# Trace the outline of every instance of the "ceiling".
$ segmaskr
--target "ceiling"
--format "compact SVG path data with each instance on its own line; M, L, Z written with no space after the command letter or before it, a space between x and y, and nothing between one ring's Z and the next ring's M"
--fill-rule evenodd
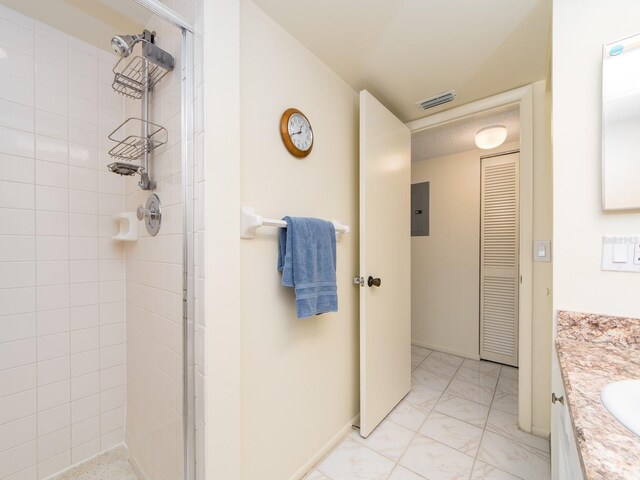
M129 34L140 33L152 15L150 11L131 0L0 0L0 2L10 8L22 13L102 49L110 50L110 42L113 34Z
M515 142L520 140L519 113L519 108L515 106L508 109L475 116L423 130L412 135L412 161L419 161L477 149L475 142L475 134L481 128L493 125L504 125L507 129L507 136L505 143Z
M307 0L253 0L256 4L332 69L356 90L367 89L403 121L409 121L546 78L548 62L550 35L551 0ZM451 89L457 89L458 96L455 101L425 112L415 107L415 102Z

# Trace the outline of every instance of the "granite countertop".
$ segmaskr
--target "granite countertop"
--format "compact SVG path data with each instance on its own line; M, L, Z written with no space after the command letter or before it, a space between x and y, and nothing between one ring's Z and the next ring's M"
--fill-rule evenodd
M640 479L640 439L618 422L606 409L600 399L600 393L607 384L618 380L640 379L640 320L591 314L559 311L556 347L567 398L567 402L581 459L585 480Z

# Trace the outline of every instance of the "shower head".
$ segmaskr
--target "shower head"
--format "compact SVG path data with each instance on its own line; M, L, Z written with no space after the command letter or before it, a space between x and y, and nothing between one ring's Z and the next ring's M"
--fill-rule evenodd
M129 163L119 162L115 162L107 166L110 171L119 175L124 176L132 176L139 172L140 167Z
M152 33L145 30L142 34L136 35L117 35L112 37L111 44L114 51L117 54L126 58L131 52L132 47L137 43L142 40L152 41Z

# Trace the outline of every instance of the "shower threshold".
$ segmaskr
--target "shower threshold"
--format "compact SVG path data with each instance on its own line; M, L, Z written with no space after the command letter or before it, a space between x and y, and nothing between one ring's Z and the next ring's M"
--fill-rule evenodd
M142 475L137 474L135 469L129 461L129 450L124 446L119 446L114 448L89 459L82 463L71 468L56 476L50 478L49 480L144 480Z

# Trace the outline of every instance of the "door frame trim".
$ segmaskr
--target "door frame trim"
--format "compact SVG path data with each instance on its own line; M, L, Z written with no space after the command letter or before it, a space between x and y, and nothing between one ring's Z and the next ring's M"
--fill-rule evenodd
M449 123L490 110L518 105L520 113L520 250L519 268L521 277L519 293L519 342L518 422L521 429L528 432L532 432L532 381L533 295L533 145L534 141L533 120L533 86L531 84L505 92L406 123L413 133Z

